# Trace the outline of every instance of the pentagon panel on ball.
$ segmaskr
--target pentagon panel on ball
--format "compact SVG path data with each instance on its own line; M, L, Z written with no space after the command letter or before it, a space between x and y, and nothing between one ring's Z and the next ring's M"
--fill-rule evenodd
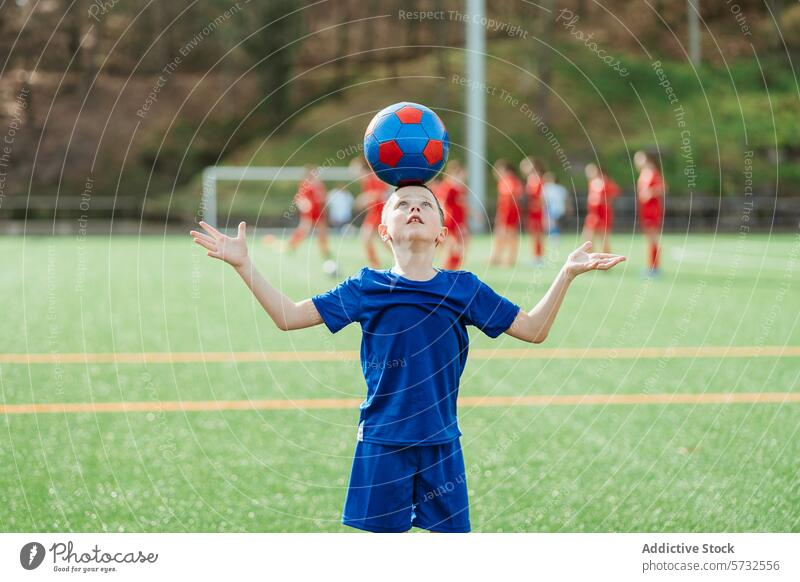
M438 115L430 109L422 105L409 102L401 102L385 108L378 112L369 123L364 138L364 154L371 168L380 179L394 186L417 184L424 184L433 179L443 167L447 159L449 150L449 141L446 129Z

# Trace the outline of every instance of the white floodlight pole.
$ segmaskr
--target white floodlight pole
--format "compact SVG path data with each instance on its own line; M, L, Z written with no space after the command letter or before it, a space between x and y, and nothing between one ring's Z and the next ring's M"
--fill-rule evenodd
M687 9L689 45L689 54L690 60L694 66L698 66L701 61L701 46L699 18L700 0L687 0Z
M216 228L217 224L217 211L216 180L215 167L207 167L202 174L202 193L200 213L201 218L207 223Z
M472 213L470 228L476 232L483 232L486 226L484 218L486 173L486 141L485 118L486 103L485 64L485 33L484 26L485 4L484 0L467 0L466 39L466 57L467 73L466 94L466 130L466 161L468 169L468 184L470 193Z

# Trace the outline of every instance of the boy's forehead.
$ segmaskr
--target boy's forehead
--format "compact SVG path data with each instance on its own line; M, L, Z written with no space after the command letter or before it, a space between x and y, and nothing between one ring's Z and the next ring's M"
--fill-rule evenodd
M418 186L405 186L392 193L392 197L398 200L403 199L424 197L425 198L433 199L433 194L426 188Z

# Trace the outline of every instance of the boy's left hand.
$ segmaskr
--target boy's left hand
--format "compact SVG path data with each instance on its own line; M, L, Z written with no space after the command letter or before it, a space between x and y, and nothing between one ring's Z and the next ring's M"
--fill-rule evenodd
M607 253L591 253L592 241L587 241L570 254L564 266L567 275L571 278L591 270L607 270L627 259L626 257L619 255Z

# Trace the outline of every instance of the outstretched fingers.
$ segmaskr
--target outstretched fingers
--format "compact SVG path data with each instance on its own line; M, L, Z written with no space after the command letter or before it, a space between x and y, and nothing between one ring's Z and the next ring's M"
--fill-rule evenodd
M190 230L190 235L194 237L195 240L204 240L207 242L215 242L215 239L208 235L197 231L192 230L191 232Z
M606 259L601 259L598 264L595 268L599 270L607 270L618 264L626 258L618 255L617 257Z
M211 240L211 241L201 238L195 237L194 242L210 251L217 252L217 245L215 241Z
M225 236L214 227L203 221L200 221L199 224L202 228L212 235L215 238L220 238Z

